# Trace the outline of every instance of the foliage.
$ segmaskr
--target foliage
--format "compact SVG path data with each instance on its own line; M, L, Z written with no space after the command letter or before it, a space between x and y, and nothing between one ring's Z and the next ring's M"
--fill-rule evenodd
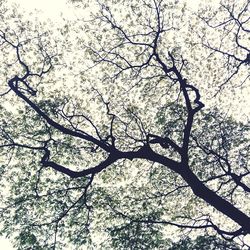
M169 247L175 249L238 249L232 239L247 249L247 237L250 233L249 202L250 183L249 174L249 122L241 118L235 110L239 109L241 103L234 100L233 96L248 91L249 77L249 0L223 1L216 7L206 3L194 13L184 1L149 0L129 1L125 0L103 1L72 1L68 3L82 14L81 18L64 19L59 26L50 21L39 22L30 15L24 13L17 15L18 9L1 0L0 53L1 66L0 105L0 152L1 204L0 215L3 222L1 233L13 238L17 249L159 249ZM170 242L185 236L185 240L175 243ZM191 241L198 234L202 235Z
M221 240L213 236L207 236L209 237L204 236L200 236L193 240L193 241L189 238L182 240L176 243L173 243L169 250L198 250L202 249L211 250L225 250L229 249L234 250L239 250L240 248L236 245L234 243Z

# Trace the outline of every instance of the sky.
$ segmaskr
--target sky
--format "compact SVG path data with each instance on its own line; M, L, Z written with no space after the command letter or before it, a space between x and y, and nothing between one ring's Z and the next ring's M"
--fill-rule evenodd
M8 2L12 2L14 3L21 4L19 5L27 10L32 10L36 9L41 10L45 12L44 15L47 16L53 17L55 18L60 12L60 11L64 12L69 10L67 3L67 0L45 0L41 1L37 0L8 0ZM191 5L195 7L200 0L194 0L192 1L188 1Z
M69 8L67 4L67 0L42 0L44 1L38 0L7 0L8 3L14 3L20 5L20 8L25 10L29 12L33 12L34 10L38 10L39 12L39 19L44 19L49 18L53 21L60 22L61 17L60 15L62 12L64 16L69 17L73 17L78 14L76 12L73 8ZM0 243L1 249L6 250L13 250L15 249L11 247L11 244L8 239L6 239L2 237L0 237ZM194 1L189 0L188 2L190 6L191 7L195 9L198 5L199 0L192 0Z
M60 12L65 12L66 9L68 11L69 9L67 5L67 0L42 0L44 1L37 0L8 0L8 2L16 3L20 5L20 7L26 9L24 10L28 10L32 11L36 9L42 11L41 16L45 16L52 18L57 18L60 14Z
M28 11L33 11L36 9L40 11L39 15L42 19L44 18L48 18L48 17L53 20L60 20L60 12L62 12L66 14L74 15L74 13L72 9L68 8L66 4L67 0L42 0L44 1L36 0L7 0L8 3L15 3L20 5L20 8L24 9ZM5 237L0 237L0 245L1 249L6 250L14 250L9 240L4 238Z
M33 12L35 9L39 11L39 18L44 19L49 18L53 21L60 21L61 17L60 18L60 13L62 13L67 17L73 17L77 15L76 10L75 12L73 8L69 8L67 4L67 0L42 0L44 1L38 0L7 0L8 3L14 3L19 4L21 9L25 9L25 10ZM0 237L0 243L1 249L6 250L13 250L15 249L11 247L11 243L6 239L2 237L1 239ZM195 10L198 6L198 5L201 0L188 0L188 6L193 9ZM218 2L217 0L213 0L213 2Z
M41 17L48 17L55 20L60 18L60 14L62 11L64 15L76 15L76 13L71 7L70 9L68 3L67 5L68 0L42 0L44 1L36 0L7 0L8 2L13 3L19 4L21 8L25 8L23 9L32 11L35 9L42 11L40 12ZM203 1L201 0L188 0L187 3L190 8L194 9L194 10L198 8L199 2ZM213 2L217 2L220 0L213 0Z

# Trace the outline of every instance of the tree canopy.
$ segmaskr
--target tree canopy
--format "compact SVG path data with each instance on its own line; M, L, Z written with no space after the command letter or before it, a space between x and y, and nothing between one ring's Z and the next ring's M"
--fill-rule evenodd
M10 7L7 2L0 0L0 58L1 62L0 107L0 178L1 198L0 217L3 222L1 232L14 240L17 249L233 249L248 249L250 230L250 215L249 120L244 105L248 105L250 50L250 0L223 0L217 4L207 3L199 7L197 11L190 8L185 1L149 0L104 0L90 1L72 0L67 3L78 12L77 18L64 18L59 25L48 20L42 22L36 19L36 13L26 14L14 6Z

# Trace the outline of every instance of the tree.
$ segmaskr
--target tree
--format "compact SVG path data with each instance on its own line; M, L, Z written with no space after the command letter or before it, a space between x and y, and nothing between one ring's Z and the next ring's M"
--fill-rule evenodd
M176 243L173 243L169 250L191 250L210 249L225 249L225 250L229 249L234 250L238 250L240 249L238 246L231 242L224 241L213 236L206 237L202 236L200 236L193 240L193 241L189 238L187 238Z
M180 229L177 234L206 235L209 242L216 234L227 240L234 240L246 247L245 236L250 234L249 200L249 123L227 114L228 103L222 104L226 93L236 86L236 79L241 85L241 89L246 90L249 78L249 13L249 1L224 1L216 11L207 6L194 15L183 3L162 0L119 1L97 1L98 11L93 10L93 6L76 1L78 7L93 12L87 20L66 21L57 30L51 24L32 22L30 17L18 16L6 10L5 3L1 2L2 23L0 32L1 54L1 152L1 188L6 191L2 198L1 217L4 223L2 232L8 235L14 234L17 249L64 249L73 245L75 249L86 246L90 249L158 249L171 247L168 230ZM215 43L210 41L216 37Z

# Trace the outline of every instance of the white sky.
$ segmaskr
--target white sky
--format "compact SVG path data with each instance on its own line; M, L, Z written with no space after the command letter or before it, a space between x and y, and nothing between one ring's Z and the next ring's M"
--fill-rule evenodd
M20 5L20 7L26 9L24 10L28 10L33 11L34 9L41 10L45 13L45 16L54 17L58 16L61 11L65 12L65 9L67 9L67 5L66 4L67 0L42 0L44 1L38 0L8 0L8 2L12 3L16 3Z
M21 9L24 9L29 12L33 12L35 9L39 11L40 11L39 16L39 18L44 19L49 18L52 20L56 21L60 21L60 13L63 13L63 15L69 17L74 17L77 13L73 10L75 9L69 7L69 5L67 5L67 0L7 0L8 3L15 3L19 5ZM0 237L0 249L7 250L13 250L15 249L11 247L11 243L6 239L2 237ZM188 6L194 10L198 7L199 3L203 0L187 0ZM214 3L218 2L218 0L213 0Z
M1 237L0 240L0 248L4 250L15 250L12 246L12 245L9 240L3 237Z
M26 9L24 10L32 11L35 9L42 11L44 13L41 13L41 17L48 17L52 19L56 19L60 18L60 14L62 11L64 15L75 15L75 13L73 9L68 7L70 6L67 4L67 0L16 0L6 0L10 3L16 3L20 5L20 7ZM190 8L196 9L198 6L200 2L204 1L206 0L187 0L187 3ZM219 0L212 0L212 2L219 2Z

